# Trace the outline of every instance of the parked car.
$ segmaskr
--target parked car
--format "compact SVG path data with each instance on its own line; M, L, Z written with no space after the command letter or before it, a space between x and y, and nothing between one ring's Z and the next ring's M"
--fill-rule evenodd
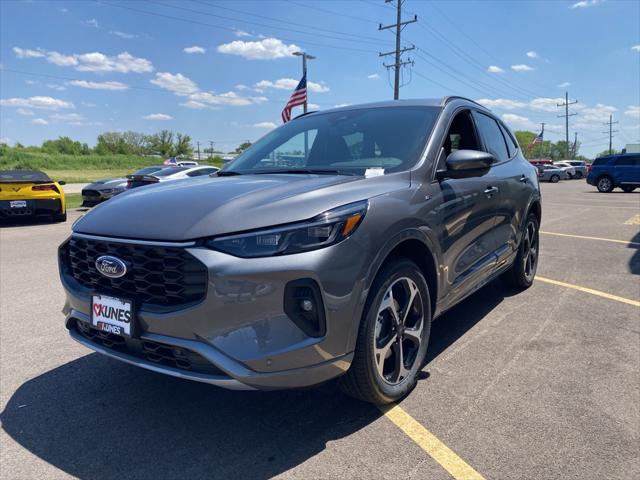
M548 159L530 159L529 162L533 165L537 167L537 166L546 165L551 165L553 164L552 160Z
M92 207L126 190L127 184L127 177L121 177L119 178L110 178L98 180L84 187L81 192L83 201L82 207ZM145 167L133 173L133 175L141 175L150 174L167 167L163 165L157 165L155 166Z
M521 290L532 285L538 262L538 229L542 212L536 170L522 155L514 136L500 119L480 104L456 96L437 100L406 100L345 107L304 115L271 131L216 175L123 193L79 219L59 251L61 279L66 292L66 325L72 338L93 350L128 363L173 376L236 389L275 389L307 387L338 377L345 393L379 405L398 400L411 391L425 362L432 320L498 276ZM304 151L304 165L294 168L276 161L280 154Z
M170 166L154 172L146 174L136 174L127 176L127 189L137 188L138 187L157 183L185 179L201 176L209 175L218 171L218 167L206 166L197 166L193 167L181 166Z
M568 164L575 168L575 173L574 178L579 179L585 178L588 174L588 170L586 162L577 160L565 160L563 162Z
M4 219L20 217L29 217L48 216L57 222L64 222L67 218L65 195L62 187L66 183L62 181L53 181L44 172L36 170L5 170L0 172L0 218Z
M560 161L562 162L554 162L554 164L553 165L563 170L567 175L570 180L576 176L576 171L574 167L568 163L564 162Z
M547 181L553 183L558 183L562 179L570 179L568 172L554 165L545 165L547 164L538 166L538 177L539 181Z
M638 187L640 187L640 154L618 154L597 158L590 167L587 179L588 184L596 186L599 191L605 193L611 192L614 188L619 187L625 192L630 193Z

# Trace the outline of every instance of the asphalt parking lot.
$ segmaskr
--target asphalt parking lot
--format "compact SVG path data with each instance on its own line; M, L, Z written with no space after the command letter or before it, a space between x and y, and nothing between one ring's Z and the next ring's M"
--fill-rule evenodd
M80 212L73 212L65 224L15 224L0 230L0 477L4 479L63 478L97 479L258 478L343 479L348 478L625 479L640 477L640 192L600 194L582 181L543 184L543 212L539 281L520 295L495 281L433 323L427 366L416 389L397 409L384 413L375 407L346 398L330 387L294 392L234 392L163 376L105 358L71 341L63 325L63 292L57 277L56 250Z

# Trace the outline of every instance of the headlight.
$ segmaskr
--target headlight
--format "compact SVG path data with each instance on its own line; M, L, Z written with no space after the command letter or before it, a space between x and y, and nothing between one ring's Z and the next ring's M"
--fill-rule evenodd
M205 245L210 248L239 257L248 258L292 254L321 248L335 244L347 238L357 229L365 215L368 207L368 201L362 201L336 208L319 215L308 221L242 234L225 236L206 240Z
M100 193L103 194L108 194L112 193L117 189L111 188L110 189L106 189L100 190Z

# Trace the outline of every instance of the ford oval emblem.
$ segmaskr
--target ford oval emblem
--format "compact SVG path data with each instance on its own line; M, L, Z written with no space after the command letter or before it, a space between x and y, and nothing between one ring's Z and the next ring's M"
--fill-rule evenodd
M119 278L124 276L127 271L127 267L126 263L118 258L108 255L97 257L95 262L96 270L104 276L111 278Z

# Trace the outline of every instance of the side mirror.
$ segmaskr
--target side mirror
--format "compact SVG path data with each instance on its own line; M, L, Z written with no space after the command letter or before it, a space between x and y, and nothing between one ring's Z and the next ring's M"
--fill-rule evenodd
M59 183L57 184L62 185L66 185L66 182L62 180L61 180L57 182Z
M449 155L446 160L446 170L437 172L438 179L449 178L463 178L481 176L485 174L490 167L496 160L492 154L486 152L473 150L457 150Z

